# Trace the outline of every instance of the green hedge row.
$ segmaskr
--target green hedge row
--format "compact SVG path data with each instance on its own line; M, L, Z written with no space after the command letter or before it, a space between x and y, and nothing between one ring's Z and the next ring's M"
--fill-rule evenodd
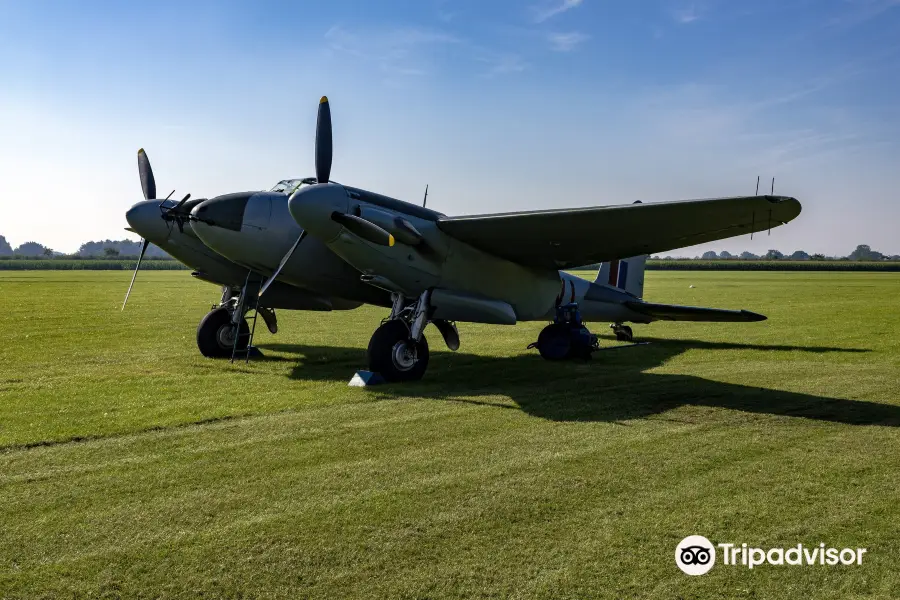
M16 260L0 260L0 271L5 270L134 270L137 260L115 259L74 260L68 259L20 259ZM174 260L144 260L141 264L141 270L184 270L189 268L179 262Z
M821 261L757 260L647 260L646 270L714 270L737 271L857 271L900 271L900 261L845 261L831 260Z

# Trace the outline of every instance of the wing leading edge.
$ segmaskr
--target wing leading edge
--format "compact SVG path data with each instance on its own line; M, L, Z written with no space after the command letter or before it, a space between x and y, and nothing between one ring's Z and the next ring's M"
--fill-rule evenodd
M613 206L439 218L436 225L448 235L482 250L526 266L541 268L563 269L645 254L656 253L770 229L787 223L800 215L801 205L795 198L783 196L750 196L658 203L641 203Z

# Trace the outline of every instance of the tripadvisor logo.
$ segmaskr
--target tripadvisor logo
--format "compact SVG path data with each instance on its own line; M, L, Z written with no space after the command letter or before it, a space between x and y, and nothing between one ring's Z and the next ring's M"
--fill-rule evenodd
M676 563L681 570L689 575L702 575L706 573L714 566L716 559L715 550L712 543L704 536L696 535L686 537L676 546L675 557Z
M826 547L824 543L810 547L800 544L787 548L776 548L766 549L750 547L746 544L720 543L715 545L703 536L691 535L681 541L675 549L675 560L678 567L687 575L702 575L710 571L716 563L716 551L718 547L724 566L743 566L750 569L766 564L773 565L820 565L824 566L847 565L861 565L866 548L840 548Z

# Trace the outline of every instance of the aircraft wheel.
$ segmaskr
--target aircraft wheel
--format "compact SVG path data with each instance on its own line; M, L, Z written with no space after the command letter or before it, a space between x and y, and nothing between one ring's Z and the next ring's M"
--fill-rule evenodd
M564 360L568 358L571 352L571 333L569 327L558 323L553 323L544 328L539 335L537 343L537 347L542 358L546 360Z
M234 349L234 341L235 329L231 321L231 313L225 308L218 308L207 314L198 326L197 333L197 345L202 355L209 358L230 358ZM237 349L239 351L245 350L249 341L249 327L245 319L241 319L239 326L240 338Z
M427 341L424 335L418 343L408 338L410 334L406 324L399 320L390 320L379 327L374 333L368 345L368 362L369 370L380 373L385 380L389 382L412 381L421 379L427 368L429 357L429 350Z
M633 332L630 326L621 326L615 330L615 336L618 341L629 342L633 342Z

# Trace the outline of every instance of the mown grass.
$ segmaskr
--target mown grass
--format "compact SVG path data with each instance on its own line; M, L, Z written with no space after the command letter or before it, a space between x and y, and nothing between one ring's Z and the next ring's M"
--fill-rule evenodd
M219 292L184 273L141 273L125 313L118 309L130 276L117 272L0 273L0 597L163 597L637 598L641 597L890 598L900 589L898 532L900 321L896 307L900 276L884 273L650 273L646 296L655 301L750 309L770 316L759 324L655 323L635 330L652 344L625 348L607 338L591 363L551 364L524 350L543 324L531 323L508 328L461 324L462 351L450 354L431 329L431 368L423 382L364 390L345 386L355 368L363 367L365 343L385 311L367 308L342 314L279 313L280 334L257 336L265 358L235 365L198 356L193 330ZM766 547L825 544L869 548L859 567L761 567L750 571L718 565L705 577L687 578L673 563L676 542L695 532L717 541Z

